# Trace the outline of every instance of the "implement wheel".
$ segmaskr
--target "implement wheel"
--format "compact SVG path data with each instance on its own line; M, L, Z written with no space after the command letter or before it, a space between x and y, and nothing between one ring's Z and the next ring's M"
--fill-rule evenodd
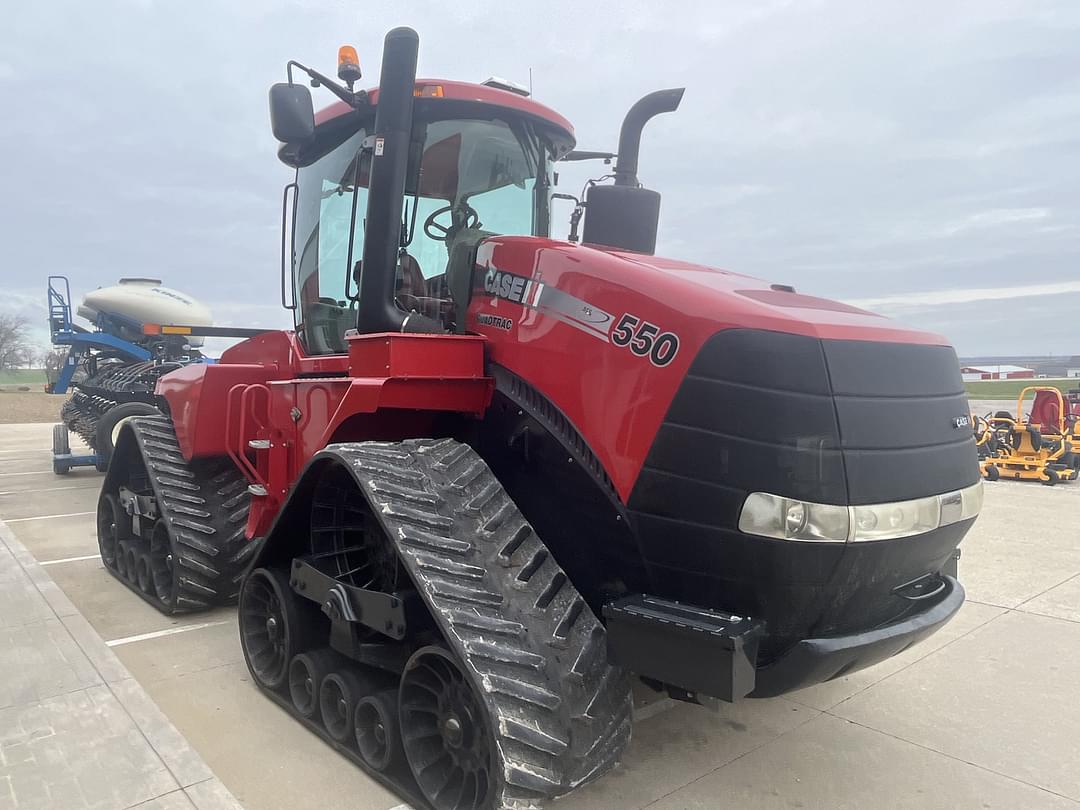
M96 426L94 448L99 458L96 467L100 472L106 472L121 428L126 420L136 416L160 415L160 411L151 404L142 402L127 402L111 408L101 417Z
M1043 471L1045 478L1041 479L1041 483L1047 486L1054 486L1060 481L1060 477L1057 471L1048 468Z
M495 746L488 718L478 697L452 654L440 645L420 648L409 660L402 676L400 691L400 725L405 754L417 783L426 798L436 810L471 810L488 807L495 778Z

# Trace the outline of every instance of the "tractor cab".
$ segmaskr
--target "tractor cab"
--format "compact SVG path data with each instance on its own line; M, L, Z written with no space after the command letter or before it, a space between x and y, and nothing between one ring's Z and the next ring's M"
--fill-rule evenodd
M549 236L553 164L574 145L572 128L561 116L517 93L493 87L445 81L418 80L415 85L411 129L408 135L403 194L400 199L400 225L393 251L393 303L403 321L414 313L443 330L460 329L476 248L483 238L494 235ZM286 254L284 271L291 275L297 336L309 354L337 354L346 352L345 332L357 328L362 299L369 291L364 274L387 272L384 267L368 267L367 241L382 237L369 228L367 212L372 166L384 158L386 142L374 136L378 93L370 92L365 106L335 105L320 113L312 136L298 147L282 149L282 159L296 168L291 257Z

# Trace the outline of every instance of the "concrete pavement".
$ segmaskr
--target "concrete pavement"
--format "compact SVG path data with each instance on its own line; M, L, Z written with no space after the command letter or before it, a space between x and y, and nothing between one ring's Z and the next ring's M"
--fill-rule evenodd
M0 810L150 808L161 810L238 810L240 805L164 715L15 534L0 519ZM39 488L10 482L37 476L13 474L35 467L40 457L35 448L6 436L0 452L5 472L0 496L0 515L11 515L15 526L41 523L25 506L40 495L48 507L63 506L70 490L46 493Z

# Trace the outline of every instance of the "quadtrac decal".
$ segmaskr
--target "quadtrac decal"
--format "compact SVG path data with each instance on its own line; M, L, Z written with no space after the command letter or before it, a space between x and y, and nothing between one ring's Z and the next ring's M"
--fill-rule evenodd
M613 315L575 296L531 278L520 276L490 267L483 277L483 289L485 293L529 308L567 324L605 342L627 348L636 356L649 359L654 366L663 367L672 362L678 352L679 340L677 335L629 313L625 313L616 324ZM480 324L510 331L513 325L512 319L481 313L477 317Z

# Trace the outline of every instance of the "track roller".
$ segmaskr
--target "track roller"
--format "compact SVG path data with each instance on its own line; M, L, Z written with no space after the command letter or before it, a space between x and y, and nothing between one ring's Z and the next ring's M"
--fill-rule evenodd
M115 571L118 577L125 581L128 581L128 564L130 548L130 540L123 539L116 542Z
M366 696L357 702L353 720L353 728L356 742L360 755L365 763L375 771L384 772L399 762L403 755L398 717L398 689L387 689Z
M99 552L103 562L110 568L115 568L117 564L118 544L120 540L126 540L130 537L129 522L115 495L107 492L99 501L97 509L97 525Z
M293 657L288 670L289 691L294 706L299 714L306 718L313 718L319 710L319 693L322 682L334 665L336 656L329 650L317 650L309 653L302 653Z
M139 584L139 552L135 550L135 542L133 541L127 546L127 552L124 558L124 578L137 588Z
M357 702L368 689L359 676L350 670L344 670L327 674L323 679L319 688L319 707L323 723L330 737L339 742L347 741L353 734L353 717Z
M135 567L136 574L135 578L139 589L145 592L149 592L152 585L152 581L150 556L147 552L136 554Z

